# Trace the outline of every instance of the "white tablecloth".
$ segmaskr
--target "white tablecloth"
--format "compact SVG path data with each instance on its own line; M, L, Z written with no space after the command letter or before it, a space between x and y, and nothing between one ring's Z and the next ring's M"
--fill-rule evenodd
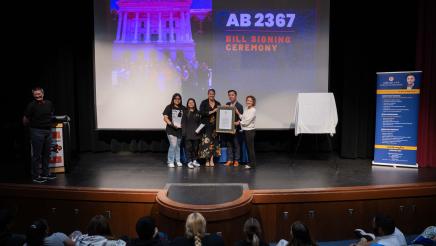
M325 134L329 133L331 135L335 134L335 129L338 122L337 110L335 100L333 93L298 93L295 109L295 136L302 133L321 134Z

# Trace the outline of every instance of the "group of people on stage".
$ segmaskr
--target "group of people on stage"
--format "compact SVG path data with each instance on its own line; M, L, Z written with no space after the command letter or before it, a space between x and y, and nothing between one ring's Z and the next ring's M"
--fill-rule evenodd
M227 159L226 166L238 166L241 159L241 144L239 139L242 133L246 142L249 159L245 166L247 169L255 167L254 136L255 138L256 104L256 98L250 95L246 97L246 105L245 109L237 100L237 91L233 90L228 91L229 102L225 103L225 107L235 107L236 120L234 122L236 130L235 134L216 132L216 120L218 107L222 104L214 98L216 93L214 89L208 89L208 99L203 100L198 109L195 99L191 98L187 100L186 107L182 103L182 97L179 93L175 93L172 97L170 104L166 106L163 112L163 119L166 124L166 131L170 145L168 151L168 157L167 161L168 167L180 167L183 165L180 160L182 139L184 144L185 152L189 168L199 167L198 159L204 159L206 167L214 167L214 157L221 156L220 137L227 146Z

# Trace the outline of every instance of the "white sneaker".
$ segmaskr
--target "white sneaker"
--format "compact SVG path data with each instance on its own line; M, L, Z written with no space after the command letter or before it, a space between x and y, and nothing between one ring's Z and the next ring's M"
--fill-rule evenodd
M180 162L178 162L176 163L177 167L182 167L184 165Z
M246 168L244 169L251 169L251 167L252 166L248 165L243 166Z
M189 169L190 168L193 169L194 167L193 163L191 162L190 161L187 165Z
M173 168L175 167L174 163L168 163L168 167Z
M200 167L200 164L195 160L191 163L196 167Z

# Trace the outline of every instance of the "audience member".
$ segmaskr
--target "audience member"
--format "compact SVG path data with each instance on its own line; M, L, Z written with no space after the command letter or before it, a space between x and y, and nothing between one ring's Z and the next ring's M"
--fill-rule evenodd
M26 242L25 246L74 246L74 242L66 235L64 233L58 232L50 234L50 229L46 220L42 219L37 219L28 227L26 236L27 236Z
M87 230L87 234L80 235L76 240L75 245L78 246L123 246L127 244L122 240L116 240L113 236L111 232L110 226L106 218L102 215L95 215L91 220L88 225Z
M179 237L175 238L171 245L174 246L223 246L224 244L223 238L215 234L206 234L206 221L204 217L199 213L194 212L190 214L187 218L185 226L185 237Z
M136 224L136 230L138 237L139 238L131 239L127 244L127 245L138 246L163 246L168 245L168 242L166 238L161 236L155 224L154 220L150 217L146 216L139 219Z
M237 242L236 241L235 246L268 246L268 244L261 240L261 226L258 220L254 218L250 218L245 222L244 227L245 239Z

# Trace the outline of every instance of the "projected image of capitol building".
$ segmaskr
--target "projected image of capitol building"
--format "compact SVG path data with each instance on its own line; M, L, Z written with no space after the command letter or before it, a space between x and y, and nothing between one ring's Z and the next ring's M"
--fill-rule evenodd
M165 62L176 69L180 75L180 80L198 80L193 75L197 73L198 68L202 65L196 58L196 44L194 40L191 25L191 18L195 18L196 21L202 22L211 11L210 7L203 8L201 0L199 4L193 3L193 0L119 0L115 2L117 9L116 35L113 44L113 52L112 56L115 63L115 69L113 73L113 84L119 84L124 79L131 76L132 64L143 63L143 67L152 67L159 63Z
M186 59L190 60L195 57L195 52L194 43L191 30L190 12L191 0L119 0L117 3L119 7L118 14L118 21L116 38L115 43L120 44L151 44L159 50L167 50L171 55L174 59L176 50L183 51Z

